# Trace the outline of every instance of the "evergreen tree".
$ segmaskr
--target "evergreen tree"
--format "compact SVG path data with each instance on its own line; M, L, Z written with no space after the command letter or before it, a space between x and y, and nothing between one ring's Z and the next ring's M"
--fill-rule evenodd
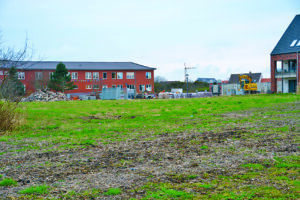
M74 82L71 81L71 77L68 73L66 66L61 61L56 67L56 71L51 75L50 79L49 88L55 91L65 92L67 90L71 90L75 88Z
M8 74L8 80L10 91L10 93L16 96L23 96L25 93L25 89L23 84L18 78L18 74L17 70L15 66L13 66L9 69Z

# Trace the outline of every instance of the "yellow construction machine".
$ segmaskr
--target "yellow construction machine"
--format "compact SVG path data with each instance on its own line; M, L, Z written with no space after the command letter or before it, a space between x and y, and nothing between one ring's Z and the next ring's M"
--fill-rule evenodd
M241 90L242 88L246 93L250 94L248 93L254 94L252 93L257 93L257 83L253 83L252 81L253 81L251 77L251 75L239 75L239 81Z

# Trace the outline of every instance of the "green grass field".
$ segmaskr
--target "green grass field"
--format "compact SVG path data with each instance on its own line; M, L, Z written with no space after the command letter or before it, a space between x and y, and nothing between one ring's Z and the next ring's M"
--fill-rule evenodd
M22 199L42 198L51 199L106 198L141 199L300 199L299 165L299 154L300 150L299 138L300 128L300 95L282 95L256 95L191 99L165 100L91 101L45 102L22 103L21 110L25 119L20 127L11 133L0 136L0 180L14 179L17 184L0 186L0 197L14 197ZM47 189L45 193L23 192L41 185Z

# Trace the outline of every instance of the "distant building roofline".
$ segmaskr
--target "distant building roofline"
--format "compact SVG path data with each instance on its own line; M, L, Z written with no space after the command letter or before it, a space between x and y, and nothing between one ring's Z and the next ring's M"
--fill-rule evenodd
M7 65L13 65L15 64L18 69L23 70L54 70L56 69L56 65L61 62L65 64L68 70L121 70L156 70L156 68L150 67L132 62L87 62L65 61L16 61L12 61L7 63Z

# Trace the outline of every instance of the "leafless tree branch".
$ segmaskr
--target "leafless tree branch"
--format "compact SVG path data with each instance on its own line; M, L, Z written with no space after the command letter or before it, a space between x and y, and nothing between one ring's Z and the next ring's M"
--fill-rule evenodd
M21 98L18 98L13 89L14 86L14 82L9 80L8 75L8 71L13 67L17 67L18 69L27 70L25 69L31 66L29 65L28 64L28 60L29 62L32 58L33 52L31 48L29 48L28 38L26 37L23 48L17 50L11 47L9 47L5 46L1 36L0 34L0 100L3 99L17 101Z

